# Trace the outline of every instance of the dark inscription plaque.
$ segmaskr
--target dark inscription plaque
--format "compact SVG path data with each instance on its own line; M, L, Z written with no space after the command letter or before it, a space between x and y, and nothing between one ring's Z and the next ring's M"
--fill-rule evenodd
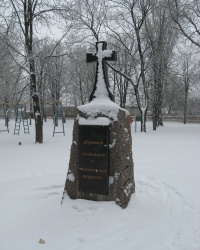
M108 137L109 130L108 126L96 126L80 125L79 128L79 191L82 192L98 194L108 195L109 173L108 174L109 168L109 153L108 149L109 149L108 141L109 135Z

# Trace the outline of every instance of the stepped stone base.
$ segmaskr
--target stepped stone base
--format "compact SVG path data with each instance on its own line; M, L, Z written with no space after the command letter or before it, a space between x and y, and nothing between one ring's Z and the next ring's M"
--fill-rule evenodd
M71 151L70 158L69 167L66 180L64 193L68 193L69 196L73 199L79 198L97 201L114 201L123 208L126 208L131 196L135 191L134 172L134 168L132 156L132 142L130 126L130 117L128 113L124 110L119 108L117 111L117 119L114 119L105 113L97 112L91 116L81 110L77 110L78 114L74 121L73 136L73 141L71 147ZM78 188L79 172L79 123L80 119L86 119L84 120L93 119L94 120L100 117L106 117L110 120L109 131L109 191L108 195L103 195L91 193L79 192Z

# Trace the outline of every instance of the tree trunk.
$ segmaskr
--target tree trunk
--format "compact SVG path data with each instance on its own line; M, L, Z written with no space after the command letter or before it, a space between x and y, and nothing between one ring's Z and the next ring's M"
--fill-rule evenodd
M184 104L184 121L183 121L185 125L187 122L187 113L188 99L189 83L190 85L189 74L189 63L188 58L186 58L184 64L184 85L185 89Z
M155 103L153 106L153 115L152 119L153 123L153 130L156 131L157 125L158 110L157 106L156 105Z
M148 106L148 92L146 83L145 72L145 62L144 57L141 46L141 42L140 38L139 29L135 26L136 37L137 39L137 44L140 58L141 76L144 91L145 103L146 104L142 104L142 108L141 105L138 105L139 108L141 113L141 132L146 132L146 118ZM138 97L139 99L139 94ZM140 103L139 101L138 104ZM137 86L138 88L138 85ZM137 99L137 96L136 97Z
M185 125L187 122L187 111L188 97L188 85L189 84L185 83L185 91L184 106L184 113L183 111L184 115L183 121Z
M146 132L146 118L148 107L148 96L145 96L145 105L141 105L140 98L138 90L138 85L134 85L134 87L136 98L137 104L140 112L141 118L141 132Z
M33 9L32 2L33 1L29 0L27 6L25 1L24 3L24 17L25 33L24 31L26 49L29 62L30 74L30 90L33 103L33 109L35 120L35 143L43 143L43 133L42 118L40 110L39 99L39 95L37 89L37 84L35 70L35 62L33 56Z
M36 89L36 81L35 68L35 64L34 59L30 59L29 61L30 65L30 75L31 89L33 104L33 109L35 120L35 143L43 143L43 131L42 118L40 110L39 100L39 96Z
M142 109L141 112L141 132L146 132L146 119L147 109Z
M159 110L158 123L159 126L163 126L162 113L162 109L160 108Z

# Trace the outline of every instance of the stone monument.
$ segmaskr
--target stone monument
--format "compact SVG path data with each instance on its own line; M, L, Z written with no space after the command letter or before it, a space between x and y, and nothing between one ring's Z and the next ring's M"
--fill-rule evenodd
M97 61L96 72L96 79L93 90L90 96L90 103L77 107L77 115L74 122L73 135L73 139L71 149L69 166L64 191L63 200L67 192L72 199L80 198L97 201L114 201L123 208L126 208L130 199L131 195L135 190L132 151L132 142L130 126L130 116L128 112L116 104L109 87L106 65L106 60L114 61L117 57L116 51L107 50L107 42L96 42L96 53L88 53L85 61L90 62Z

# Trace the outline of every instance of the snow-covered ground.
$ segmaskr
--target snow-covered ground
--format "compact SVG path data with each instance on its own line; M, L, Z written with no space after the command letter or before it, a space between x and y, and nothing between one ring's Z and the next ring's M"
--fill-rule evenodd
M13 135L14 120L10 122L10 133L0 132L0 250L108 250L200 250L200 129L200 125L196 124L184 125L180 123L166 122L164 127L159 128L156 132L152 131L152 123L147 123L148 133L134 133L134 124L132 124L133 150L133 155L135 166L136 193L132 197L127 208L123 210L113 202L96 202L85 200L72 200L66 197L61 207L61 200L68 166L72 136L73 120L67 120L65 127L66 137L59 133L52 137L53 129L52 120L44 124L44 144L40 145L34 143L34 126L31 125L31 135L24 135L21 127L20 135ZM44 240L45 244L39 244L40 238ZM0 130L4 122L0 121ZM21 147L18 142L22 142Z

